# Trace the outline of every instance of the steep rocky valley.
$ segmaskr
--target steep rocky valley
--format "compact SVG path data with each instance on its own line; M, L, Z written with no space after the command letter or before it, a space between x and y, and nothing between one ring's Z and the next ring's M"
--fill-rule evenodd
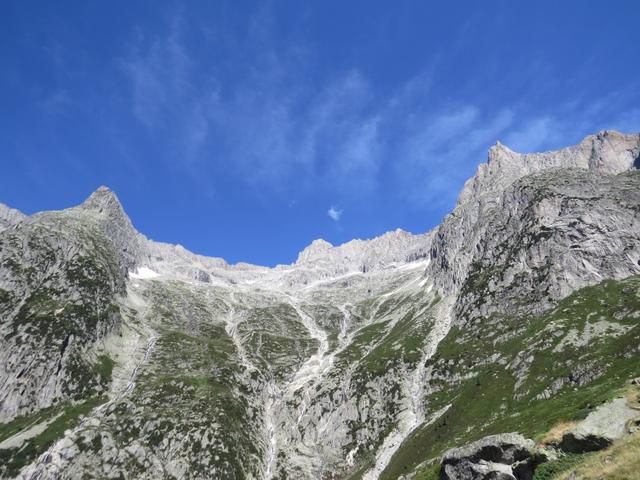
M577 145L554 152L519 154L498 143L465 186L453 211L434 230L418 235L396 230L371 240L354 240L337 247L318 239L301 252L294 264L268 268L198 256L178 246L151 241L135 230L114 193L102 186L78 207L26 216L0 204L0 477L31 479L66 478L358 479L437 478L440 458L447 450L495 434L516 432L538 441L560 422L576 422L621 393L640 370L640 136L607 131L590 136Z

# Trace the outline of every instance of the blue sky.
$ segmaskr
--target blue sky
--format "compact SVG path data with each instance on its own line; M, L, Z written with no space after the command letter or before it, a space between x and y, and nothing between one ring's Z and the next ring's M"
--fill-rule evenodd
M486 157L486 149L498 140L521 152L549 149L579 142L585 135L607 128L640 132L640 39L637 26L640 4L635 1L540 1L532 2L494 1L384 1L260 2L236 0L189 2L135 1L2 2L0 18L0 201L28 213L74 206L103 183L116 191L136 227L153 239L181 244L197 253L267 265L291 262L312 239L323 238L335 244L355 238L369 238L399 227L417 233L433 228L449 212L464 181Z

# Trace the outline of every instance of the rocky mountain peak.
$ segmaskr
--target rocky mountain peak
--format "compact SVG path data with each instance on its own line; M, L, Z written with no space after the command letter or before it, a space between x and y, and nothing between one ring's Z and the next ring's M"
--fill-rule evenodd
M0 231L4 230L12 226L20 221L26 217L23 213L17 210L0 203Z
M101 213L124 213L123 208L116 194L112 190L105 186L100 186L86 199L81 206L83 209L92 210Z
M498 139L495 144L490 147L488 153L488 158L487 163L490 164L494 162L499 161L503 158L517 153L501 142Z
M129 231L131 236L137 233L117 196L112 190L105 186L101 186L91 194L78 208L96 214L101 222L111 224L113 228Z
M333 245L325 240L321 239L315 239L312 243L299 253L296 264L315 260L321 257L334 247Z
M431 240L431 233L419 234L415 235L400 229L396 229L374 238L365 240L355 239L340 245L335 246L324 240L316 240L300 253L296 262L292 267L299 272L295 274L298 282L306 282L320 278L327 278L346 274L348 272L356 272L365 273L388 268L399 263L412 262L427 258Z
M474 177L467 181L458 199L458 206L487 195L497 194L517 180L529 174L555 168L575 168L593 170L605 173L615 174L640 167L640 134L625 134L615 131L604 131L588 136L578 144L555 151L536 153L517 153L498 141L489 149L487 162L480 164Z
M129 268L137 262L142 253L141 250L144 237L137 232L133 226L131 221L125 212L117 196L112 190L105 186L101 186L96 190L78 207L78 210L90 214L98 224L99 228L112 242L117 251L120 251L124 255L125 263Z
M588 164L588 168L592 170L597 170L615 174L635 168L640 168L640 134L625 134L612 130L608 130L586 137L580 145L584 149L590 151Z

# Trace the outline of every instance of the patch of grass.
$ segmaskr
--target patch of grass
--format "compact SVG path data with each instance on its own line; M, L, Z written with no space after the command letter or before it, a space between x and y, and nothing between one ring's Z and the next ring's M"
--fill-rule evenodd
M388 325L388 320L371 324L363 328L355 335L354 340L348 347L337 356L336 363L341 363L349 364L361 358L368 345L382 338Z
M417 480L439 480L440 476L440 465L436 463L421 470L419 474L414 478Z
M558 458L557 460L544 463L538 466L535 470L533 480L552 480L556 478L558 474L572 468L582 463L585 459L593 454L588 453L586 454L565 454Z
M0 442L31 426L39 423L53 416L55 411L56 411L60 408L55 406L40 410L32 414L19 417L7 423L0 424Z
M13 294L10 292L1 288L0 289L0 308L2 308L1 306L8 304L13 298Z
M6 431L11 431L15 433L34 423L34 419L39 422L61 413L42 433L28 440L21 446L17 448L0 450L0 472L3 476L12 477L16 476L21 468L31 462L45 451L57 440L62 437L65 431L72 428L78 423L80 416L85 415L93 409L107 400L103 397L93 397L81 403L75 404L67 404L42 411L29 417L30 421L25 417L18 419L6 425Z
M114 365L114 361L108 355L104 354L98 357L98 361L96 365L95 364L95 369L100 378L100 383L103 385L107 385L111 383L112 377L112 373Z
M545 445L557 444L561 441L564 434L578 425L578 421L571 421L561 420L551 427L551 429L541 438L540 442Z
M413 310L405 314L384 338L384 340L360 360L360 368L365 370L369 375L378 376L386 372L389 363L395 363L398 359L403 359L408 362L414 362L418 361L421 355L421 349L426 333L424 326L420 320L415 315Z
M559 471L560 473L554 477L534 477L542 479L551 478L555 480L566 480L575 472L575 478L587 480L605 479L610 480L631 480L640 478L640 431L636 433L615 443L608 449L592 454L584 456L581 461Z

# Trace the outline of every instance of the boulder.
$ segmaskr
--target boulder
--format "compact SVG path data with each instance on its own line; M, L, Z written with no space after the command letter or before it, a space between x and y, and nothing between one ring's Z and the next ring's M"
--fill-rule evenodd
M599 450L607 447L627 433L629 421L640 416L640 412L628 406L625 398L618 398L612 401L602 405L592 412L575 428L565 433L559 446L563 451L574 453L580 453Z
M447 451L443 456L440 476L440 480L532 480L534 468L540 461L534 442L517 433L506 433L486 437L464 446Z

